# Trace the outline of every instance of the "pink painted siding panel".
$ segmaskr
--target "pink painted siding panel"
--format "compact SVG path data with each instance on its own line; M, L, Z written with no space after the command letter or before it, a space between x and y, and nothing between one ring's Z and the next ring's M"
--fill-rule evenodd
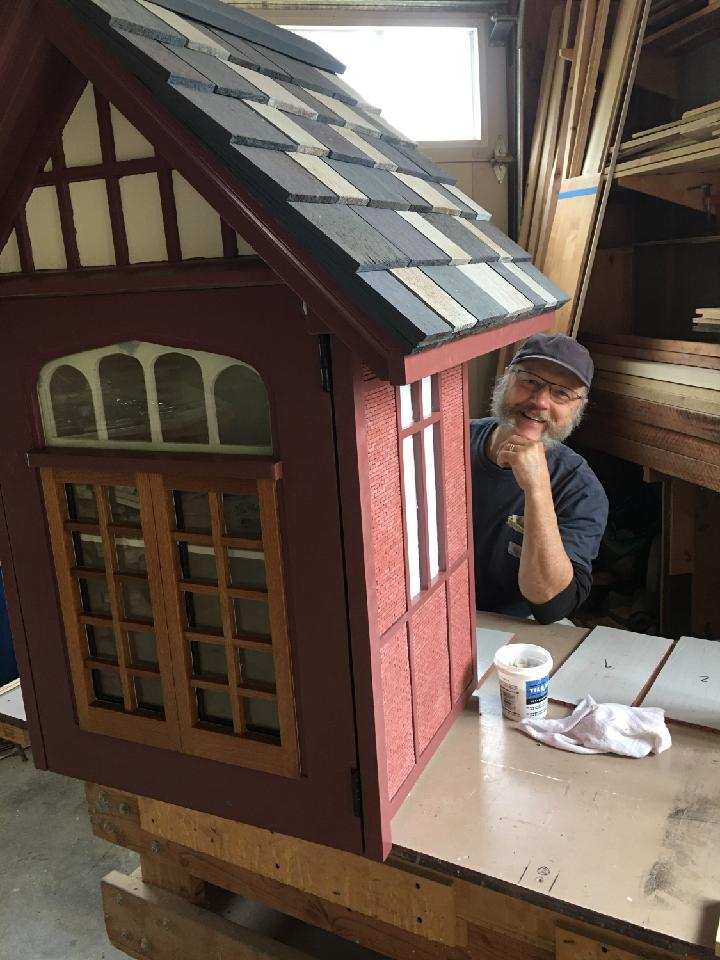
M452 703L456 702L473 679L472 642L472 628L470 616L468 565L466 561L452 574L448 581L449 613L449 644L451 667L451 681Z
M372 540L374 555L378 637L386 632L406 611L406 596L403 523L395 388L390 384L378 380L367 382L364 402Z
M451 709L450 686L450 670L447 637L447 612L445 591L441 586L432 595L411 618L410 639L412 654L412 669L413 691L415 703L416 730L418 754L421 754Z
M467 550L467 515L463 394L462 371L460 366L440 373L440 399L443 418L442 423L445 510L446 514L446 536L447 562L449 567Z
M383 712L385 732L385 756L387 776L387 796L390 801L415 766L410 670L407 634L407 627L403 626L394 636L386 640L380 652L380 664Z

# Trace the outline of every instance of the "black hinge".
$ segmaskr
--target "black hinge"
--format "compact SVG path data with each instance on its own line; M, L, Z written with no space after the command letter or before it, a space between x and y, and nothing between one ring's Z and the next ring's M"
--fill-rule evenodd
M354 817L362 818L362 786L360 772L358 768L353 767L350 772L351 782L351 787L353 810Z
M332 366L331 343L329 334L318 334L318 340L319 358L320 364L322 389L328 393L332 393Z

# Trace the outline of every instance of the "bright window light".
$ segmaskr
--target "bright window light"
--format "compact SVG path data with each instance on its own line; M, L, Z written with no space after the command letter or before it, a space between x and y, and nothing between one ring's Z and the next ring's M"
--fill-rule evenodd
M370 103L380 108L387 121L414 141L452 141L479 140L481 136L480 100L477 32L476 28L441 27L287 27L298 34L316 43L348 66L342 77Z

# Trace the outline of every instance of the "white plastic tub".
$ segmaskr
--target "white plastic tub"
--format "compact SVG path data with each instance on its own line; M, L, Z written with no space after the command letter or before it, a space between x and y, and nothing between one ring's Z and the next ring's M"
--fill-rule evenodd
M538 719L546 716L548 703L549 677L553 664L551 654L542 647L532 644L513 643L503 646L496 652L494 662L498 675L503 714L507 720L518 721L528 718Z

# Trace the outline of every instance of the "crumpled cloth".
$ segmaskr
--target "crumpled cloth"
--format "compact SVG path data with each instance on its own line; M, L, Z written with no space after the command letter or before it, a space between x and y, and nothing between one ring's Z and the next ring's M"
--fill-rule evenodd
M518 727L535 739L557 748L578 753L589 754L612 753L627 757L642 758L652 752L658 754L668 749L672 743L670 733L665 722L665 710L653 707L634 707L618 704L599 704L588 694L576 707L571 715L560 719L525 719L519 723Z

